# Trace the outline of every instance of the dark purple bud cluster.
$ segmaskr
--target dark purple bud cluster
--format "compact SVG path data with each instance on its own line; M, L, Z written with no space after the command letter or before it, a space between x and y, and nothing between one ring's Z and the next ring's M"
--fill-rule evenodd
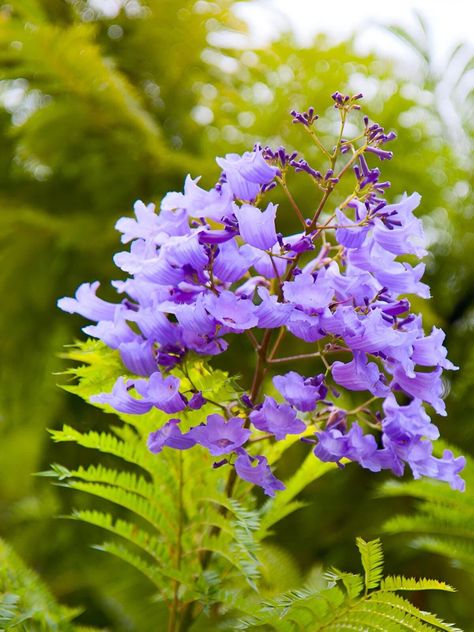
M314 107L309 107L307 111L299 112L295 110L291 110L290 113L293 118L292 122L296 124L302 124L307 127L310 127L319 117L315 112Z
M457 369L447 358L443 331L435 327L426 336L420 316L412 312L408 294L429 299L429 287L422 281L425 265L408 263L404 255L425 256L422 222L413 213L421 198L415 193L389 205L383 197L389 183L379 182L380 170L368 166L366 155L374 154L383 161L392 155L379 147L395 137L365 120L366 144L356 150L340 169L336 159L353 143L349 140L338 143L334 154L322 149L328 163L318 170L280 147L276 151L258 146L242 155L230 154L216 160L222 171L217 185L208 191L198 186L199 179L186 178L183 192L170 192L162 199L159 213L152 204L135 203L135 218L123 217L115 225L130 248L114 256L115 264L129 276L112 284L123 299L111 304L95 296L99 283L81 284L74 298L62 298L58 305L67 312L80 314L94 322L83 330L118 352L124 365L124 376L118 379L110 393L97 394L91 401L108 405L122 413L137 415L158 409L171 416L167 422L149 436L149 449L156 454L165 448L184 450L200 445L216 458L215 467L228 466L240 478L260 486L269 496L285 486L274 476L262 451L262 440L281 441L292 435L313 443L315 457L340 464L347 459L373 471L388 469L401 476L407 464L416 478L425 476L446 481L456 490L465 486L459 474L466 461L446 450L441 458L433 456L433 442L439 435L424 406L444 416L442 369ZM209 395L175 374L191 354L207 357L225 353L229 344L243 336L255 347L256 364L249 391L209 414ZM281 176L286 167L311 175L322 189L319 200L309 200L310 216L298 207ZM280 216L289 211L263 199L267 192L280 184L301 224L299 231L286 236L277 229ZM356 177L354 192L338 206L331 202L340 179L353 171ZM366 393L368 399L354 409L344 409L339 403L339 392ZM350 97L334 93L335 106L346 114L357 106L360 95ZM308 352L293 356L283 352L290 337L306 342ZM308 127L317 119L312 107L305 113L292 112L293 120ZM293 369L301 359L314 365L307 377ZM188 414L198 423L183 423ZM323 208L326 214L323 224L319 216Z
M337 109L342 109L349 110L351 109L356 110L360 110L360 105L357 104L357 101L363 98L362 92L352 96L348 95L344 95L337 91L331 95L331 97L335 103L334 107Z

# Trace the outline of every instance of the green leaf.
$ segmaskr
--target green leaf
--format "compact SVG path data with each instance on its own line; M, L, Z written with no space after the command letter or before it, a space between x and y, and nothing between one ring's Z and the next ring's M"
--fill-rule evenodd
M49 590L43 583L38 575L26 566L23 562L4 541L0 539L0 630L27 630L33 632L39 632L45 630L53 632L77 632L81 629L71 623L72 619L80 614L80 609L72 609L58 604Z
M409 514L392 516L383 526L385 532L392 534L406 534L411 540L412 545L418 548L439 554L451 560L453 564L474 573L474 464L471 458L467 456L467 464L463 474L466 480L466 491L462 493L451 489L446 483L426 480L387 483L380 488L379 493L384 496L409 496L415 500L415 508Z
M383 555L382 546L380 540L378 539L368 542L365 541L361 538L357 538L356 543L360 553L365 576L365 587L366 591L370 590L379 586L383 573Z
M443 621L435 615L421 610L405 599L394 592L400 590L430 590L453 591L451 587L439 581L398 577L388 577L381 581L382 551L379 539L367 543L359 537L357 542L365 575L366 592L362 591L363 585L362 576L333 569L325 573L325 585L306 585L299 589L286 592L269 600L265 600L255 612L242 618L236 622L233 629L243 630L254 629L263 629L281 632L291 632L295 630L330 631L399 632L406 630L413 632L433 632L441 630L448 632L460 632L459 628Z

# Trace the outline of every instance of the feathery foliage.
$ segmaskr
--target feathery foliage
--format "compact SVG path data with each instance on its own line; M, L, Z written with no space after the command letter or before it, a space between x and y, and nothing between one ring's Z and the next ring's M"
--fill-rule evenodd
M439 630L455 632L460 630L450 624L444 622L435 615L422 611L401 596L396 592L407 590L430 590L453 591L452 587L444 583L432 580L397 577L387 577L383 580L381 570L383 559L381 545L378 540L367 542L358 537L357 545L361 554L364 575L342 572L334 568L326 573L324 587L306 586L300 589L287 592L275 598L265 601L256 615L244 618L233 628L244 630L249 629L272 630L282 632L291 632L295 630L327 631L352 630L368 632L398 632L405 630L425 632Z
M380 489L383 496L406 496L416 499L415 511L408 514L394 516L385 522L384 529L388 534L408 534L414 547L436 553L450 559L455 566L460 566L474 574L474 464L472 458L468 458L465 470L466 492L455 494L451 493L443 486L431 481L424 480L404 482L389 481Z
M101 453L100 462L72 469L55 463L43 476L55 477L57 484L102 500L100 510L93 508L77 509L72 512L72 518L101 528L115 537L94 548L112 554L136 568L152 582L160 597L172 608L178 601L184 605L198 602L203 606L224 602L235 607L238 602L234 589L256 594L261 583L261 569L266 563L267 577L262 582L268 587L276 584L267 576L273 561L262 544L274 524L301 506L295 498L309 484L336 466L318 462L310 452L302 467L288 479L286 490L258 508L249 484L238 478L232 499L225 494L227 468L212 469L209 452L197 449L182 452L166 449L154 456L146 446L147 435L165 423L170 416L155 409L144 415L115 414L114 421L102 431L80 431L68 425L51 433L55 442L70 442L92 451ZM90 340L70 347L64 357L80 364L66 370L64 388L88 401L92 394L110 391L117 378L125 371L118 354L101 343ZM231 406L237 395L236 386L225 372L209 368L202 359L190 358L182 367L173 370L186 390L186 385L201 391L207 402L201 410L181 412L181 423L184 429L224 406ZM263 451L273 464L296 442L293 435L276 445L269 444ZM113 412L107 405L98 405L106 412ZM288 567L294 563L287 557Z
M75 626L71 622L79 613L79 611L59 605L35 572L27 567L22 561L4 541L0 539L0 631L15 630L19 632L86 632L85 628Z
M172 602L179 590L181 600L185 602L206 598L210 591L200 565L211 555L217 569L226 569L227 582L233 582L236 576L244 578L252 586L257 577L256 542L254 534L259 525L258 517L251 505L245 508L238 501L227 499L224 493L224 477L211 467L210 457L203 449L180 453L167 449L157 457L148 451L146 444L147 435L167 421L168 415L156 410L146 415L118 415L123 424L116 423L104 432L81 432L68 426L52 433L54 441L69 442L118 458L127 464L128 470L118 463L113 467L93 465L72 470L56 465L46 474L56 477L61 484L108 502L100 504L107 510L75 510L71 517L100 527L120 538L122 542L106 542L98 548L114 554L133 565L153 582L162 599ZM80 383L64 387L88 400L91 394L110 390L115 380L124 370L117 354L97 342L89 341L74 348L67 354L69 358L88 363L66 371L78 379ZM184 413L182 419L183 425L196 423L200 416L218 411L221 406L235 398L234 387L226 374L220 371L212 371L200 360L189 362L179 373L181 380L202 390L208 402L203 410Z

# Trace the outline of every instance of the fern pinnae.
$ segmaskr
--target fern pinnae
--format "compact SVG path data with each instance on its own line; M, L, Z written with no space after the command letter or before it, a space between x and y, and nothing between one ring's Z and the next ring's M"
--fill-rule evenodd
M417 618L426 623L438 630L442 630L446 632L461 632L463 631L452 624L445 622L433 614L420 610L405 598L393 592L382 593L378 591L369 596L371 601L383 604L387 604L396 609L402 612ZM436 588L434 589L446 590L450 590L443 588ZM431 630L434 628L432 627L427 629Z
M154 487L152 483L143 476L131 471L108 468L98 463L98 465L91 465L85 468L82 466L75 470L69 470L63 469L67 472L64 477L75 479L79 479L88 482L102 483L115 486L127 491L138 494L151 501L154 497ZM58 477L61 477L61 471L58 471Z
M110 513L94 510L74 510L69 518L92 524L99 527L123 538L152 557L159 567L162 567L169 559L168 547L151 533L140 528L135 524L119 518L115 519Z
M115 436L106 432L100 433L93 431L82 433L69 426L65 425L61 430L53 430L51 433L53 440L57 442L74 442L83 447L96 450L116 456L134 465L138 465L152 476L155 470L152 456L140 442L127 443L119 439Z
M159 571L156 565L148 563L141 555L136 554L129 550L127 546L121 545L115 542L107 541L99 545L93 545L92 548L102 552L108 553L126 562L140 572L151 581L154 586L161 592L165 592L169 584L169 579L163 576Z
M378 587L383 575L383 553L380 539L378 539L368 542L359 537L356 541L357 546L361 555L361 559L365 575L365 588L366 594L370 590Z
M433 590L441 590L455 593L456 589L444 582L432 579L397 576L387 576L381 581L379 589L381 592L408 591Z
M100 483L87 483L79 481L72 481L68 483L68 487L90 494L109 501L126 509L145 520L159 533L165 535L173 533L177 530L176 521L176 515L167 515L157 507L150 503L147 499L128 491L108 485L104 485Z

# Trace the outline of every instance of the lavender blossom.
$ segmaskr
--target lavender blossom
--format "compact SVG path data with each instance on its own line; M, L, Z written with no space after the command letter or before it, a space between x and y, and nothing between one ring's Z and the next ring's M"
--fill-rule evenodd
M262 456L252 457L244 452L239 454L234 464L236 472L240 478L263 488L266 495L273 497L276 491L285 489L285 485L274 476L269 468L267 459Z
M241 156L237 154L228 154L223 158L216 158L217 163L223 170L232 192L237 199L248 201L253 201L259 193L261 185L265 185L272 181L277 172L277 168L269 165L264 159L261 150L250 152L246 152Z
M287 434L300 434L305 430L306 426L302 421L297 418L296 412L291 406L283 404L277 404L275 400L266 395L263 404L250 413L249 417L254 426L260 430L273 434L277 440L284 439Z
M115 265L129 276L111 283L119 298L111 303L96 296L99 282L81 284L74 298L59 299L59 308L90 320L84 331L114 351L124 370L109 392L93 396L91 402L108 405L120 414L139 415L157 409L171 415L207 420L183 434L175 417L149 436L148 447L156 454L166 447L185 450L199 443L214 456L228 455L216 464L235 468L235 474L272 495L284 485L273 476L265 456L265 441L282 441L289 435L304 435L308 423L316 426L314 457L342 465L347 459L375 472L388 469L399 476L409 467L414 477L430 477L448 482L455 489L464 489L460 473L466 461L446 450L440 458L432 445L440 433L424 408L428 405L444 416L442 370L458 368L448 360L443 331L435 327L426 335L421 316L411 313L411 294L427 300L431 293L422 279L426 266L418 259L426 254L422 221L413 214L422 200L418 194L405 195L395 204L385 199L390 183L381 180L381 169L369 165L393 157L385 147L396 135L364 117L362 131L351 140L341 135L334 146L337 168L325 159L311 165L295 152L256 145L253 151L216 158L222 172L216 185L207 191L199 186L199 178L186 177L183 192L169 192L163 199L158 213L153 204L135 203L134 216L119 219L116 226L127 249L114 255ZM198 356L207 361L242 341L255 349L256 361L239 368L251 391L235 394L222 403L193 385L189 365ZM279 204L278 229L289 226L290 213L295 212L295 226L287 235L276 231L277 205L267 199L269 191L280 186L288 196L287 172L293 177L310 177L317 193L302 203ZM335 92L331 97L344 119L360 107L360 93L352 96ZM293 121L317 136L317 113L311 107L305 112L292 111ZM356 391L365 402L350 412L338 408L339 393L350 400ZM258 430L257 441L251 448L262 446L262 455L252 456L246 450ZM305 377L295 370L301 360L314 377ZM285 401L280 404L271 395L270 381ZM353 192L338 188L340 178L353 185ZM288 347L289 334L297 338L298 351ZM280 363L291 370L278 376ZM215 405L222 406L222 415L215 413ZM302 209L312 209L308 217Z
M290 371L284 376L274 376L273 381L274 385L285 399L298 410L303 411L311 411L315 408L317 401L324 398L327 392L322 375L316 378L305 378L296 372Z
M148 438L147 444L148 448L152 453L157 454L163 450L164 446L180 450L186 450L194 446L196 442L189 435L189 433L182 434L178 425L180 421L179 419L170 419L163 427L151 433Z
M207 417L207 423L193 428L189 432L189 436L197 443L207 448L213 456L218 456L229 453L241 447L247 440L250 437L251 431L243 427L244 419L233 417L227 420L219 414L212 414Z

